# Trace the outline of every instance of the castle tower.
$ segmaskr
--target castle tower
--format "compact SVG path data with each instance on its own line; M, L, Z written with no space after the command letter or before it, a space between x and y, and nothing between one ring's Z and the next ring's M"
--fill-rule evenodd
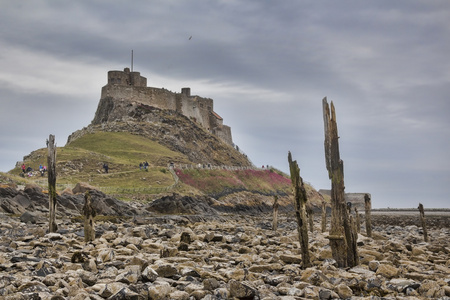
M181 93L186 96L189 97L191 96L191 92L190 88L186 87L184 88L182 88Z
M147 87L147 80L144 76L140 76L140 72L130 72L130 68L125 68L124 71L113 70L108 72L108 84L116 85L129 86L143 87Z

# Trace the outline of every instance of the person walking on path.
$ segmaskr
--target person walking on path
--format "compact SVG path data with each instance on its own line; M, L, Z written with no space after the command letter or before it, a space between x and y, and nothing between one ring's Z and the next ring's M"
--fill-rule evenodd
M103 167L105 171L105 173L108 173L108 170L109 168L107 163L104 163Z

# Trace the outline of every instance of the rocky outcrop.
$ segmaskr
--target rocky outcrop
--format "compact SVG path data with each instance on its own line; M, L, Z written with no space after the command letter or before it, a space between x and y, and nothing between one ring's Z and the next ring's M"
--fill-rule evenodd
M183 115L171 110L165 110L141 104L114 100L113 104L109 104L108 99L102 99L93 122L88 126L71 134L68 139L67 145L86 134L100 131L111 132L128 132L146 137L161 144L174 151L185 154L192 163L210 163L216 165L245 166L252 166L247 157L229 145L225 143L199 126L192 120Z
M21 215L27 212L31 212L40 217L44 218L48 212L48 206L49 202L48 195L42 191L40 187L36 185L27 185L24 190L18 190L15 188L0 188L0 213L17 215ZM95 189L89 191L92 195L93 203L97 215L116 216L133 216L137 214L141 214L145 210L140 211L138 208L109 196ZM80 215L84 201L84 193L73 194L67 194L57 195L57 217L62 218Z

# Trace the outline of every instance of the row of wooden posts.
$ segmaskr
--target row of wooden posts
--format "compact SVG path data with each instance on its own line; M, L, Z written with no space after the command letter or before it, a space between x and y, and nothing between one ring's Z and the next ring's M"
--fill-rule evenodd
M344 183L343 162L340 158L335 108L332 101L330 107L325 96L323 100L323 111L325 138L324 142L326 165L331 183L331 214L330 229L328 237L333 257L336 261L339 267L353 267L359 264L359 258L357 246L357 238L359 230L359 215L356 210L356 220L354 220L346 204L344 194ZM297 223L297 228L302 257L302 267L306 268L311 266L308 243L308 222L311 231L313 227L312 210L307 211L307 195L297 162L292 160L292 156L289 151L288 159L293 190L295 212ZM50 135L47 141L48 155L49 215L49 232L57 232L56 215L56 148L54 135ZM95 212L89 190L85 194L85 202L83 207L85 242L91 241L95 239L94 222ZM365 202L366 233L368 237L372 236L370 212L371 208L370 198L366 193ZM428 243L428 236L426 228L423 205L419 203L420 218L424 233L424 239ZM278 199L275 195L273 209L273 228L277 230L278 216ZM324 201L322 207L322 232L326 231L326 209Z
M359 264L359 257L357 245L358 232L360 231L360 223L358 211L355 210L356 221L353 217L350 209L345 201L343 162L340 157L338 138L339 140L336 118L335 108L332 101L329 106L326 97L322 100L323 106L323 114L325 139L324 144L326 165L331 183L331 215L330 228L328 237L333 258L339 267L353 267ZM293 190L295 212L297 223L297 228L302 258L302 267L307 268L311 266L308 242L308 222L311 232L313 227L312 210L308 211L307 198L306 192L297 162L292 160L292 156L289 151L288 159ZM371 200L367 193L365 196L365 203L366 233L368 237L372 237L371 212ZM423 205L419 203L420 218L424 233L424 240L428 243L428 238L424 214ZM278 216L278 198L275 197L273 208L273 227L276 231ZM326 232L326 209L324 201L322 204L322 232Z

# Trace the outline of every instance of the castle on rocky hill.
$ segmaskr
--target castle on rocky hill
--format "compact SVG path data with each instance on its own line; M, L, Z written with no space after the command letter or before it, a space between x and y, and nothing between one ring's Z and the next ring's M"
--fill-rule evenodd
M174 93L163 88L147 87L147 78L140 75L140 72L130 72L130 68L126 68L122 71L113 70L108 72L108 82L102 89L100 100L107 99L113 102L118 101L127 101L151 106L163 109L173 110L189 118L217 137L228 144L233 145L231 130L229 126L223 124L223 119L213 110L213 99L191 95L190 88L186 87L181 89L181 93Z

